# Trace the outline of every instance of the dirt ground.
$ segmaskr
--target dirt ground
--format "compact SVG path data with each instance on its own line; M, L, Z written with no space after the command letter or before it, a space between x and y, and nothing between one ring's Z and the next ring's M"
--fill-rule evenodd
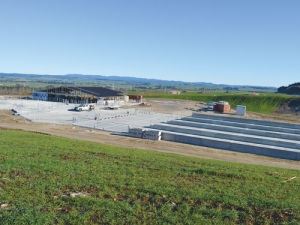
M90 141L126 147L178 154L194 157L205 158L233 162L249 164L254 164L277 167L295 169L300 169L300 162L296 161L279 159L249 154L235 152L199 146L163 141L153 141L141 139L129 138L131 137L117 135L102 131L64 125L50 124L34 123L26 120L21 117L12 115L11 110L0 110L0 127L3 129L18 129L27 131L38 132L67 138ZM152 107L154 112L188 115L201 107L197 102L191 101L163 99L147 99L145 106L138 106L141 107ZM251 118L276 120L285 121L280 115L276 116L268 116L248 113L247 117ZM285 122L296 122L292 118Z

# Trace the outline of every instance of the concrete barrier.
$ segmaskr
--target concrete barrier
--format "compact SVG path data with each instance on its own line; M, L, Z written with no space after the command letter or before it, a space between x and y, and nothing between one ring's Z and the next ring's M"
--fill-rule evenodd
M210 147L234 151L261 155L285 159L300 160L300 124L295 124L281 123L269 121L255 120L235 117L219 116L203 114L193 113L192 117L184 117L179 120L172 120L165 123L155 124L150 126L150 130L156 130L161 131L161 139L163 140Z
M251 124L263 125L268 126L272 126L286 128L294 129L298 129L300 128L300 124L296 124L279 122L269 121L263 120L245 119L247 118L233 117L225 116L211 115L200 113L194 113L193 112L192 117L197 118L207 118L215 120L219 120L235 122Z
M157 140L157 141L161 140L161 131L153 130L146 130L145 133L144 138L146 139L153 140Z
M156 140L160 138L163 140L203 146L234 151L254 154L268 156L285 159L300 160L300 124L295 124L281 123L269 121L257 120L241 118L237 116L232 117L224 116L211 115L200 113L193 113L192 117L184 117L179 120L172 120L165 123L155 124L147 128L152 131L145 135L147 131L143 130L143 136L135 130L131 131L135 137L138 137Z
M144 138L145 131L144 129L136 128L129 128L128 135L131 137L140 138Z
M182 120L187 121L197 122L209 124L223 125L225 126L238 127L252 129L268 131L279 132L294 134L299 134L300 136L300 129L285 128L283 127L270 126L254 124L243 123L235 122L224 120L215 120L206 118L190 117L186 117L182 118Z
M183 126L200 128L212 130L224 131L229 132L246 134L260 136L285 139L291 140L300 141L300 135L296 134L284 133L284 130L281 132L268 131L264 130L259 130L246 128L230 126L221 125L209 123L203 123L191 121L183 120L173 120L166 122L169 124Z
M151 125L151 128L160 130L188 134L197 135L200 137L204 136L207 137L212 137L227 140L232 140L244 142L245 144L248 143L262 144L266 145L282 147L286 148L299 149L300 151L300 141L289 140L285 139L273 138L262 136L258 136L239 133L235 133L220 131L203 129L199 128L180 126L168 124L158 124L154 125Z
M271 146L258 144L248 143L236 141L230 141L222 139L215 138L209 137L200 137L196 135L191 135L173 132L164 131L162 134L162 140L172 141L177 142L188 144L199 145L208 147L212 147L220 149L229 150L239 152L254 154L273 157L285 159L296 160L300 160L300 150L289 149L281 147Z

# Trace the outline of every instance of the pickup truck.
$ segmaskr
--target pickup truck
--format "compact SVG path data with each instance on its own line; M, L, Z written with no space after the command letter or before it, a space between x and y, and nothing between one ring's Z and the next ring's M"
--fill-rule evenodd
M96 109L95 108L94 104L82 104L80 105L75 107L74 110L77 111L88 111Z

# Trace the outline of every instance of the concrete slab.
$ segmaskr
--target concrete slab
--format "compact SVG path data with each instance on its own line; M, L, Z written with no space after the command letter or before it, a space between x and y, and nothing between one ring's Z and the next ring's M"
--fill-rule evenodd
M292 140L299 140L300 134L300 130L294 129L290 129L278 127L273 127L257 125L241 123L236 123L225 121L216 121L204 119L195 118L191 117L184 117L180 120L171 121L168 123L177 124L179 125L185 122L187 123L190 122L188 126L200 127L209 129L238 132L235 130L239 130L240 133L246 133L250 134L251 132L256 133L262 132L261 133L260 135L266 135L270 134L271 138L273 133L273 135L280 134L288 134L292 135L290 136ZM264 132L268 132L269 133L264 133Z
M168 122L168 120L172 120L181 117L177 115L154 113L151 108L136 108L124 109L120 108L117 110L109 110L101 104L96 105L96 110L77 112L72 109L79 104L69 104L57 102L52 102L32 100L0 100L0 109L4 109L8 110L15 109L23 117L33 122L49 123L56 124L63 124L70 125L115 132L128 132L128 127L133 127L142 128L146 126L149 126L154 123Z
M229 121L221 120L205 119L201 118L187 117L183 117L182 120L184 121L188 121L200 123L206 124L213 125L221 125L229 127L236 127L252 129L257 130L269 131L276 132L292 134L296 134L300 135L300 130L298 129L294 129L279 127L269 126L253 124L241 123Z
M194 113L193 112L192 117L197 118L207 118L215 120L221 120L235 122L251 124L263 125L268 126L282 127L283 128L298 129L299 127L300 126L295 124L289 123L278 122L262 120L249 119L238 117L230 116L232 117L226 116L210 115L202 113Z

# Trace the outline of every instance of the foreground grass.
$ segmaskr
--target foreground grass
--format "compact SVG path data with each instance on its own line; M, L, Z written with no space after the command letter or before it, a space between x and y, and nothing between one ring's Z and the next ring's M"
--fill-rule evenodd
M288 182L283 182L290 178L300 176L300 171L260 166L238 164L180 156L100 144L55 137L36 133L6 130L0 130L0 197L1 201L0 218L1 224L300 224L300 179L293 179ZM83 197L70 197L71 192L80 192L89 196Z

